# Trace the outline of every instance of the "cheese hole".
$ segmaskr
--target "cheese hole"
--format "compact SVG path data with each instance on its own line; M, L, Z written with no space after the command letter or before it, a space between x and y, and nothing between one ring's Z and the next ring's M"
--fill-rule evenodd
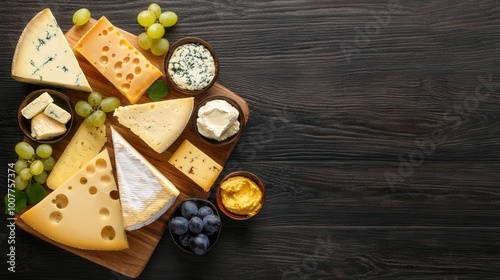
M148 63L144 66L147 68L151 67L150 66L150 64Z
M105 169L107 166L106 160L102 158L100 158L96 160L95 165L98 169Z
M121 34L118 30L115 34L117 35L115 36L121 36Z
M106 36L108 33L108 31L107 30L103 30L102 33L102 35Z
M141 61L137 58L134 58L132 61L132 62L134 65L138 65L140 62Z
M68 186L68 190L72 190L72 186Z
M128 56L124 58L123 61L124 63L128 63L130 61L130 57Z
M81 179L80 177L80 182L83 186L84 185L88 182L87 178L83 177Z
M130 88L130 83L125 83L121 85L121 88L124 90L129 90Z
M87 174L92 175L95 173L95 167L92 165L88 165L86 168L86 170Z
M134 78L134 75L131 73L129 73L128 75L127 73L126 80L128 83L131 83Z
M105 218L109 217L110 213L108 209L104 207L100 209L99 213L101 217Z
M109 195L111 199L116 200L120 199L119 198L119 194L117 190L113 190L111 191L110 191Z
M125 39L121 39L119 43L120 46L123 47L127 47L130 45L128 45L126 40Z
M136 68L135 66L135 73L136 75L140 75L140 74L142 70L138 65Z
M122 78L122 73L117 73L116 76L119 80L120 79Z
M113 57L111 58L115 58L116 56L116 54L114 52L111 56Z
M133 46L129 45L128 49L131 50L135 49L134 48ZM137 55L137 52L136 53Z
M55 211L53 212L49 215L49 219L51 222L56 224L60 222L62 219L63 218L62 215L59 211Z
M118 70L122 69L122 63L123 62L119 61L115 63L114 68L116 71L120 71Z
M116 234L114 229L112 226L108 225L101 230L101 235L102 239L108 241L112 241L115 237Z
M109 62L109 58L106 56L104 55L100 57L99 62L104 65L105 65Z
M97 193L97 188L95 186L91 186L89 189L89 194L94 195Z
M52 201L52 203L56 205L57 208L62 209L66 207L67 206L69 201L66 195L62 194L58 194Z
M109 46L105 46L102 48L102 52L104 52L104 53L109 51Z
M106 185L110 184L111 180L111 176L107 175L102 175L104 176L101 176L100 180L101 184Z

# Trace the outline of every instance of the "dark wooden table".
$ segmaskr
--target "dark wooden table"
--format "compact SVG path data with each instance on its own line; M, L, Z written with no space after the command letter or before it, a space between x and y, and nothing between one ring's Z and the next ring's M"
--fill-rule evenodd
M244 223L225 219L220 241L208 255L196 258L181 252L167 235L163 237L139 279L500 279L500 50L500 10L498 1L484 0L475 1L343 0L240 1L219 0L215 1L157 1L165 9L171 9L179 15L179 24L166 36L172 42L184 36L196 36L209 40L218 53L221 65L219 82L246 99L250 107L250 120L240 142L230 158L225 170L246 170L258 174L267 185L267 200L263 213ZM17 40L27 22L40 10L50 6L64 32L70 29L72 13L81 6L87 6L96 18L105 15L118 26L133 33L140 33L135 16L150 3L145 1L18 1L7 1L1 5L0 34L2 49L0 53L0 74L1 196L6 192L7 164L15 160L13 145L22 138L15 116L18 105L26 94L37 87L14 81L10 76L11 61ZM0 229L1 279L20 279L128 279L121 275L38 239L18 229L15 233L16 273L7 272L6 256L9 252L7 216L3 215Z

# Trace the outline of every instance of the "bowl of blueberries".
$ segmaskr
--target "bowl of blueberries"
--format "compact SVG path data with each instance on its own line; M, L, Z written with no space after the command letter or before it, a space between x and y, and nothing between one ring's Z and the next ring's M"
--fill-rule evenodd
M208 200L197 198L189 198L178 204L171 217L168 224L170 234L175 244L184 251L199 256L205 254L213 247L219 238L221 230L221 218L215 206Z

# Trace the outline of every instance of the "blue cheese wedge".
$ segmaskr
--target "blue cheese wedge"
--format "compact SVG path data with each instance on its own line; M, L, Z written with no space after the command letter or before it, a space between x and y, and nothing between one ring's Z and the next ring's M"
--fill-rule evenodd
M18 81L36 84L47 85L89 92L93 91L92 90L71 48L50 9L46 8L37 14L26 26L20 37L13 57L12 66L12 77Z
M135 230L150 224L156 220L168 210L173 204L180 193L178 189L154 166L133 147L111 126L113 144L118 182L119 194L122 207L123 222L126 230Z
M71 114L66 111L57 105L53 103L51 103L45 108L44 113L51 118L63 124L66 124L71 118Z
M66 126L63 124L49 117L45 113L40 113L31 119L31 136L38 140L45 140L60 136L66 132Z
M188 43L181 45L174 50L169 61L168 68L168 73L176 85L186 90L201 90L208 86L214 78L216 70L214 58L208 49L203 45L199 43Z
M44 110L48 105L54 101L52 97L46 92L45 92L32 101L26 106L21 110L21 114L27 119L31 119L35 116L44 111Z

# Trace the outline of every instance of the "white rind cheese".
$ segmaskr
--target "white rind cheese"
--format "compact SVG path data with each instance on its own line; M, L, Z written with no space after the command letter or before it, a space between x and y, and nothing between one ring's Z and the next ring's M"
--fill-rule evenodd
M113 114L118 120L120 124L128 128L137 135L154 150L158 153L163 153L180 135L190 120L194 105L194 97L188 97L169 100L139 104L118 107Z
M126 230L135 230L154 222L172 206L179 194L179 190L155 167L148 161L134 148L111 126L113 144L115 155L116 170L123 216L123 220Z
M54 101L52 97L46 92L45 92L39 96L32 101L21 110L21 114L27 119L30 119L42 112L48 105Z
M50 9L46 8L39 13L28 23L19 39L13 59L12 68L12 77L16 80L29 83L47 85L78 90L82 91L91 92L92 90L74 54Z
M40 113L31 119L31 136L38 140L45 140L53 138L61 135L65 133L67 129L65 125L49 117L43 113Z

